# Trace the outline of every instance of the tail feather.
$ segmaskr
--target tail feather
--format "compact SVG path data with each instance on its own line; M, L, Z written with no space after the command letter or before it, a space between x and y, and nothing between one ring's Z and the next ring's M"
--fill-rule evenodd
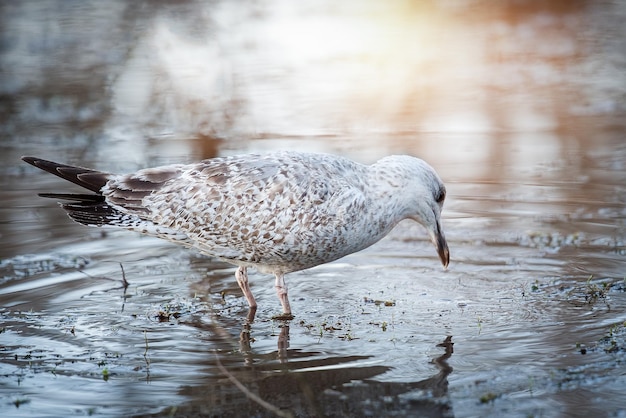
M110 178L111 174L90 169L62 164L34 157L24 156L22 160L34 166L94 192L96 194L50 193L39 193L41 197L72 201L71 203L62 203L62 207L74 221L87 225L96 226L109 225L118 221L123 217L123 213L107 204L101 190Z
M187 235L179 231L165 227L157 225L150 221L133 214L126 214L118 210L104 202L78 202L76 203L67 203L60 205L68 214L71 219L79 223L89 226L112 226L126 229L166 239L170 241L174 241L191 247L192 245Z
M114 221L118 221L123 215L122 213L103 202L85 201L74 203L65 203L61 205L62 207L73 220L79 223L90 226L114 225Z
M70 201L60 205L75 222L90 226L111 226L123 228L181 243L188 246L192 245L187 236L183 232L153 223L148 217L142 216L149 211L141 205L141 199L148 194L162 186L163 182L178 174L178 167L173 167L168 170L143 173L144 178L130 178L125 182L126 187L119 189L116 195L105 198L101 190L114 175L86 168L71 166L33 157L23 156L22 160L34 166L94 192L96 194L66 193L39 193L41 197Z
M64 179L99 194L102 187L107 183L111 176L111 174L90 169L62 164L42 159L35 157L23 156L22 160L34 166Z

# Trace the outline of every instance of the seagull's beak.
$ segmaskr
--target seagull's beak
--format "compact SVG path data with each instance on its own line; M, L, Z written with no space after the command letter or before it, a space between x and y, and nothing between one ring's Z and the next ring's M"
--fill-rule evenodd
M449 251L447 243L439 220L438 219L433 230L429 230L429 233L431 240L435 246L444 268L447 268L449 261Z

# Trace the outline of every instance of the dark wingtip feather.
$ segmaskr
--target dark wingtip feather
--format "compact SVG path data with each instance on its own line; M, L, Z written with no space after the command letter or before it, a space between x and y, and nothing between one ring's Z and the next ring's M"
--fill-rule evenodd
M106 184L111 175L107 173L81 167L67 165L31 156L21 156L22 160L34 166L64 179L94 192L99 193L101 188Z
M60 193L39 193L38 196L46 198L50 198L64 200L68 200L82 202L104 202L104 196L97 194L82 194Z

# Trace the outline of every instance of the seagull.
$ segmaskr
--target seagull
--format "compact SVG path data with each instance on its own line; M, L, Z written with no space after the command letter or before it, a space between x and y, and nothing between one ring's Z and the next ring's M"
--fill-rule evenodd
M370 165L361 164L340 156L327 154L281 151L264 154L250 154L213 158L190 164L176 164L143 169L131 174L114 174L81 167L62 164L34 157L24 156L23 161L78 185L91 192L82 194L40 193L42 197L64 200L61 206L74 221L89 226L121 228L157 237L195 249L202 253L238 266L235 277L251 309L256 310L257 304L249 285L247 268L275 275L275 288L282 307L280 318L293 319L284 275L324 264L369 247L383 238L403 219L412 219L425 227L444 267L449 265L449 250L441 224L441 213L446 194L445 186L433 168L421 159L405 155L387 156Z

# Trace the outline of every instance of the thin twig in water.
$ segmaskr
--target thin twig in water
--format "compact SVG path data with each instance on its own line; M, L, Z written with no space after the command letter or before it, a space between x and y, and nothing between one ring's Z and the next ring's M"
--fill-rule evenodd
M146 380L149 381L150 379L150 360L148 356L148 351L149 347L148 345L147 330L144 330L145 350L143 355L146 363L146 371L147 375L146 376Z
M216 351L215 352L216 361L219 369L230 381L250 399L269 411L280 417L293 418L293 414L289 411L284 411L260 398L259 396L253 393L246 387L223 366Z
M124 289L126 289L129 285L129 283L126 278L124 269L122 264L121 262L119 263L121 268L122 274L122 278Z

